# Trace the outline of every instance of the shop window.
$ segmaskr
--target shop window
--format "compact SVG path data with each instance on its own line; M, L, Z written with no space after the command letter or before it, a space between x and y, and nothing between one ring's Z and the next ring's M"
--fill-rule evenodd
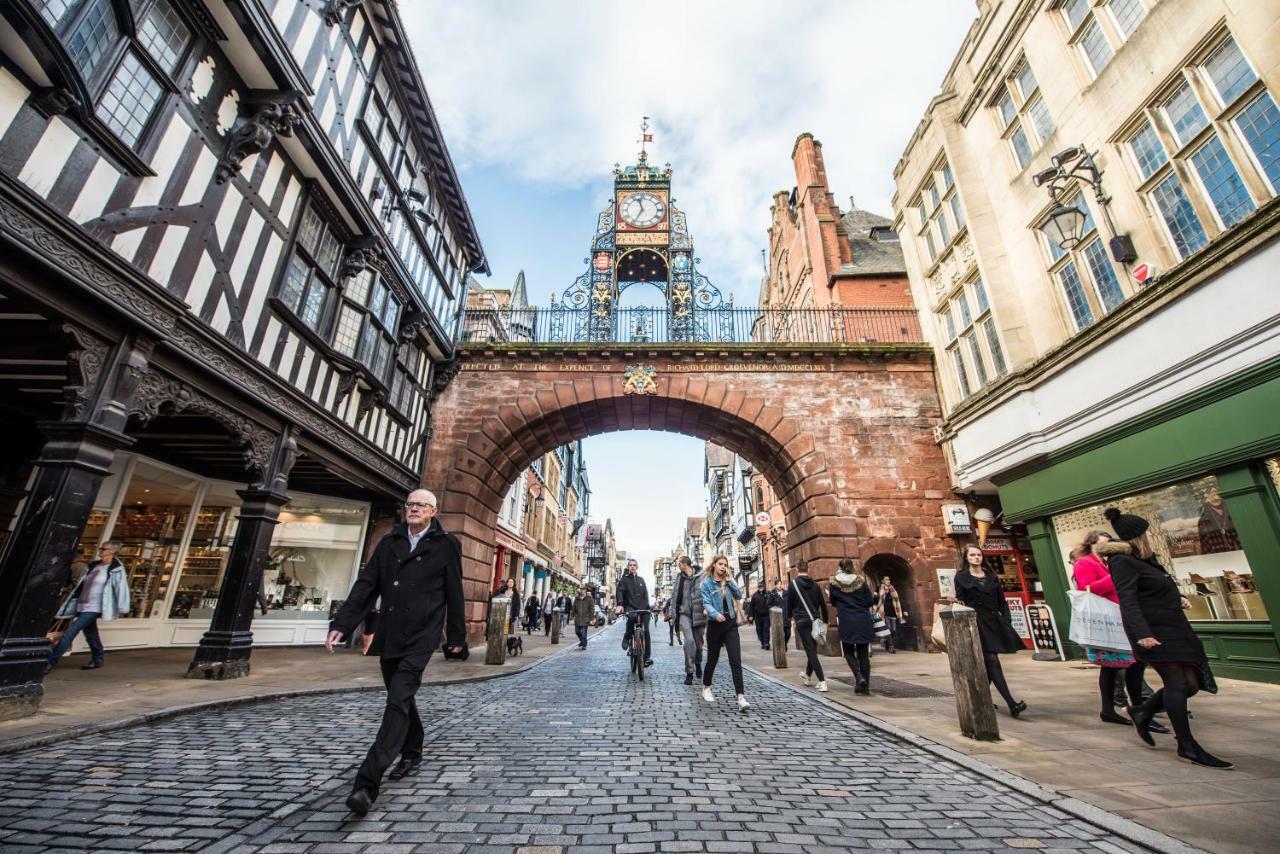
M184 539L191 522L200 481L192 476L156 466L140 459L129 481L109 536L123 544L118 556L125 566L131 594L130 617L149 618L163 613L166 600L175 580Z
M345 597L355 572L368 514L366 505L324 498L295 495L291 503L281 514L273 534L259 602L266 610L265 618L327 620Z
M230 550L238 526L240 501L235 485L219 482L209 482L195 515L189 545L182 561L182 570L169 614L169 618L192 618L211 620L226 569Z
M1187 616L1194 620L1236 621L1241 620L1265 620L1269 617L1255 586L1251 567L1214 475L1120 498L1052 518L1065 566L1070 567L1069 552L1081 543L1090 530L1112 531L1102 512L1111 505L1150 521L1149 536L1157 560L1175 579L1183 596L1192 604Z

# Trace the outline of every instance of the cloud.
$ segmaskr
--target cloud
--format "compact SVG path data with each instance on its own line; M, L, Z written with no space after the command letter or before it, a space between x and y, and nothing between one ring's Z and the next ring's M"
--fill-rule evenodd
M896 0L892 3L839 0L653 0L643 3L548 0L533 2L434 2L410 0L399 5L453 157L463 169L500 168L522 182L574 189L609 177L613 163L634 161L640 116L650 115L655 140L650 149L654 163L671 162L675 170L673 194L686 213L706 271L742 301L755 298L772 194L795 184L789 156L796 135L807 130L822 141L833 192L842 206L855 194L859 206L888 214L893 166L945 73L976 10L965 0Z

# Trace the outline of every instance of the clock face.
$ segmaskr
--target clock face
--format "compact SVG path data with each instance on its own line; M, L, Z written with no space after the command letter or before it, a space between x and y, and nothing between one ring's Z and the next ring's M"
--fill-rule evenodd
M661 222L666 217L666 206L664 201L657 195L647 192L634 192L623 197L619 204L619 214L622 220L629 225L636 228L649 228Z

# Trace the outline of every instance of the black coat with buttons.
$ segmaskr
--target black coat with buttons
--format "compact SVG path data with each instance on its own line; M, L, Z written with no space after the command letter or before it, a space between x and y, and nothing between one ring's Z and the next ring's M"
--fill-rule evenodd
M415 547L411 549L406 525L400 525L384 537L362 569L348 597L333 619L330 628L349 636L380 596L382 601L376 633L369 652L385 658L398 658L439 648L443 631L446 647L462 646L466 642L465 605L463 595L460 544L456 537L444 530L437 519L433 519Z

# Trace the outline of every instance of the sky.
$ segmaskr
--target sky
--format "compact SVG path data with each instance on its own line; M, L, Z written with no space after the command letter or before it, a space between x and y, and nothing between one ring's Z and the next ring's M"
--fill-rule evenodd
M597 214L610 200L613 165L635 162L642 116L650 116L650 163L673 165L673 202L686 212L701 271L740 304L753 305L758 294L772 195L794 187L791 150L798 134L808 131L821 141L832 190L838 202L891 216L892 171L977 12L973 0L788 0L650 0L644 4L575 0L437 2L402 0L399 7L493 272L485 287L508 287L525 270L531 302L544 305L583 272ZM620 547L634 552L644 568L678 542L687 515L702 515L702 443L665 433L628 433L587 439L593 518L613 517Z

